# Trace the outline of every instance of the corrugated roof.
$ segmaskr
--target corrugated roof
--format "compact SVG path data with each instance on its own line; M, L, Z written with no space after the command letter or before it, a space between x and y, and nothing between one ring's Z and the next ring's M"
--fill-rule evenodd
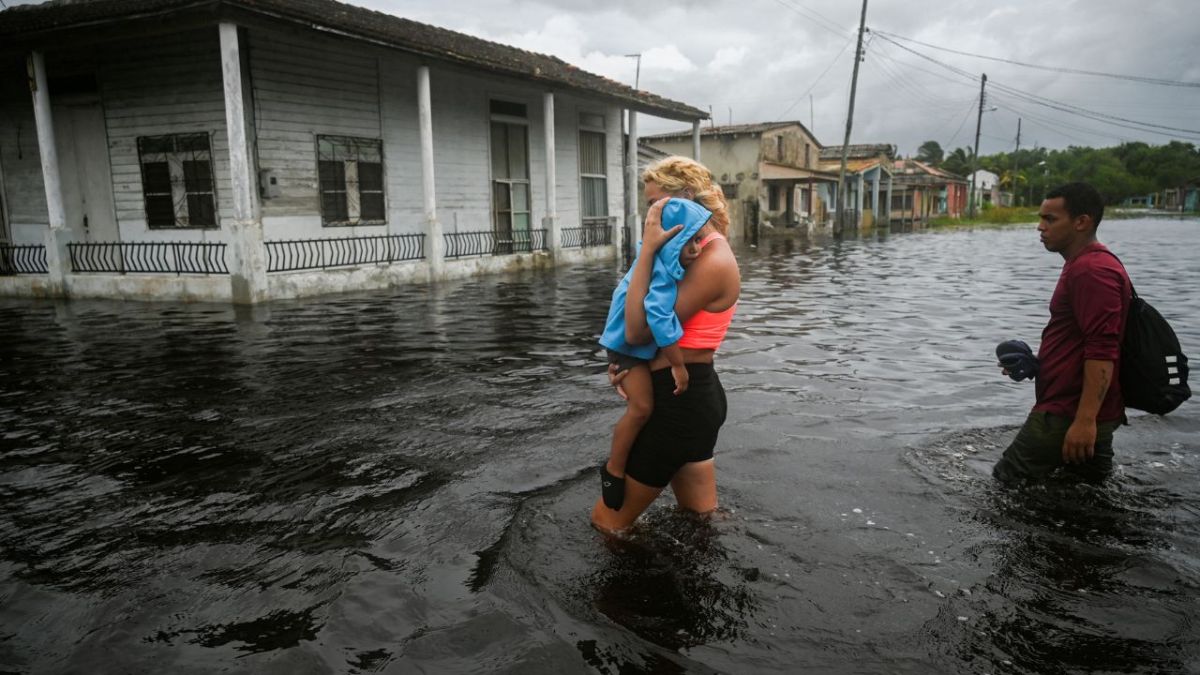
M473 66L521 78L597 93L640 111L673 119L707 119L706 112L683 103L632 88L610 79L584 71L555 57L528 51L388 14L331 0L53 0L39 5L19 5L0 12L0 44L29 46L54 44L54 34L58 31L117 23L127 20L156 17L165 19L175 14L210 15L216 20L232 14L249 13L271 20L329 30L354 39L364 40L454 63Z
M856 159L877 158L882 154L895 159L896 147L890 144L853 144L848 146L848 159ZM823 147L820 152L820 159L825 160L837 159L840 163L843 145Z
M967 179L924 162L913 159L901 159L895 161L896 176L907 175L924 175L953 182L966 182Z
M800 121L779 121L745 124L701 127L701 136L716 136L742 134L760 134L764 132L791 126L799 126L810 136L815 137ZM640 137L649 140L671 140L681 138L690 138L692 134L692 129L688 128L675 132L669 132Z

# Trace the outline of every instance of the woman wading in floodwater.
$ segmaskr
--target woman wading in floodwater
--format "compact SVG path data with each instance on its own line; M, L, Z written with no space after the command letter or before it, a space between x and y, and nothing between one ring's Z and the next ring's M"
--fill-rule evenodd
M689 377L688 390L677 396L667 357L660 353L650 361L654 395L653 411L630 450L625 472L625 498L620 510L611 510L598 498L592 512L592 523L599 529L612 532L626 529L670 484L680 507L698 513L710 513L718 506L713 452L720 427L726 419L726 396L713 366L714 355L729 327L740 292L740 276L736 260L725 237L730 220L722 191L706 167L686 157L668 157L652 165L642 174L646 203L651 204L644 227L642 245L627 291L625 314L627 338L630 343L646 343L652 340L643 305L656 251L680 229L663 230L659 220L663 204L670 197L689 197L713 213L699 233L702 250L679 283L675 312L683 325L684 337L679 340ZM623 396L616 365L609 368L609 378Z

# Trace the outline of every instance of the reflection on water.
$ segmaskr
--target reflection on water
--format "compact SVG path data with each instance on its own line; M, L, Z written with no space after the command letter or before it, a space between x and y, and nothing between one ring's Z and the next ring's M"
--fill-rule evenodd
M722 517L698 522L660 499L631 538L609 543L588 526L598 464L621 404L604 385L596 338L618 270L604 265L253 308L87 302L65 304L0 301L0 672L213 672L1009 672L1187 672L1200 664L1200 541L1198 412L1191 402L1167 418L1137 417L1116 436L1118 473L1099 489L1064 478L1012 491L996 487L987 473L1031 403L1032 387L999 377L991 350L1003 338L1037 341L1060 260L1042 250L1031 229L872 235L855 240L773 239L739 253L745 280L739 314L719 362L731 409L717 451ZM1140 292L1172 319L1186 350L1200 345L1200 296L1179 291L1200 283L1200 223L1193 221L1106 221L1100 233L1123 257Z

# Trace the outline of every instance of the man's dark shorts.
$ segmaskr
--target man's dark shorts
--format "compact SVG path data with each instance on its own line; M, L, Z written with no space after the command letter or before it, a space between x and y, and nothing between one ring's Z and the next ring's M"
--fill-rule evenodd
M1081 464L1065 464L1062 458L1062 448L1066 434L1073 420L1069 418L1036 411L1031 413L1011 443L993 469L993 476L1003 482L1013 482L1021 479L1042 478L1061 467L1087 480L1096 481L1104 479L1111 473L1113 465L1113 434L1120 421L1098 423L1094 457Z

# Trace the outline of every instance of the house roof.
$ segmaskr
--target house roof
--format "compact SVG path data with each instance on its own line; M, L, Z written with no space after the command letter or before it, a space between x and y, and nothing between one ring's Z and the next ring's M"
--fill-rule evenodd
M750 135L761 134L768 131L794 126L799 126L811 137L815 140L815 136L800 121L778 121L747 124L701 127L700 132L702 137L707 136L720 136L744 134ZM641 137L647 140L673 140L681 138L690 138L692 134L692 128L682 130Z
M895 161L895 171L894 175L898 178L902 176L925 176L947 182L957 182L966 183L967 179L924 162L913 159L900 159Z
M873 159L885 155L890 158L896 158L896 146L889 144L853 144L848 146L848 159ZM840 162L843 146L827 146L822 148L819 155L821 160L836 160Z
M892 167L887 163L882 161L876 157L847 160L847 173L854 174L861 173L872 169L878 166L881 167L888 173L892 173ZM831 159L822 156L818 166L823 170L835 173L840 172L840 154L837 158Z
M453 63L483 69L541 83L590 92L645 113L677 120L707 119L709 113L683 103L652 94L588 72L552 56L536 53L380 12L331 0L54 0L36 5L18 5L0 12L0 43L13 50L60 44L61 33L79 29L90 31L130 21L146 21L163 28L165 18L205 19L209 21L247 19L299 25Z

